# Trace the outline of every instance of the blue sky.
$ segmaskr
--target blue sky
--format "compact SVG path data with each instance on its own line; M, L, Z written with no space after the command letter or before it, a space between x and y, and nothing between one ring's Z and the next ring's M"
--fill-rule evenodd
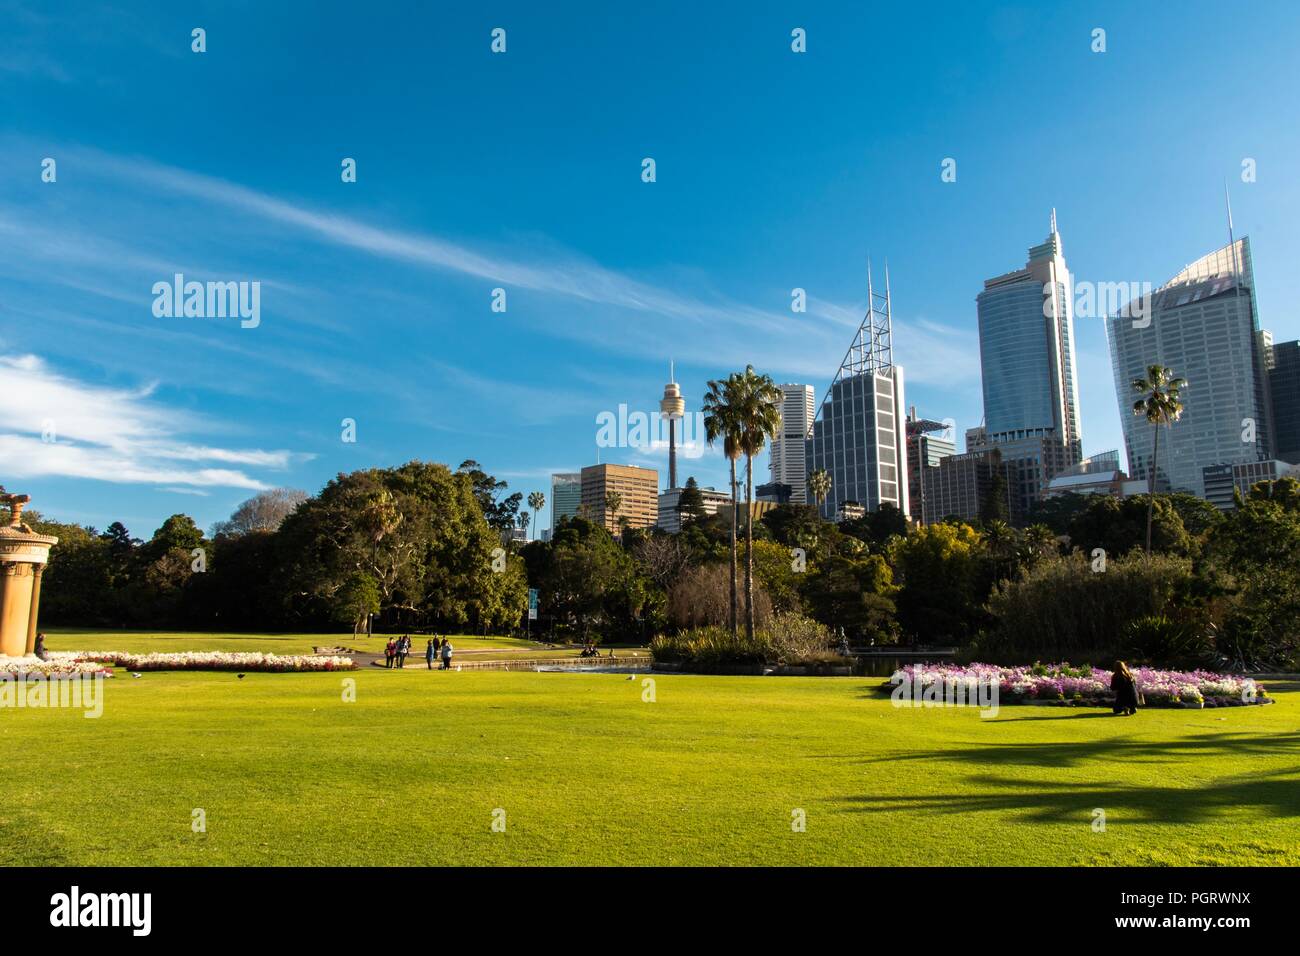
M0 2L0 483L31 494L45 514L101 527L116 519L145 537L169 514L184 510L206 528L259 488L283 485L314 491L337 472L419 458L455 464L471 456L521 491L550 490L546 475L595 461L596 415L619 407L654 410L672 357L690 408L697 408L707 380L752 363L778 380L828 385L866 302L866 261L891 267L896 357L906 368L909 403L964 430L981 419L975 304L983 279L1022 266L1056 206L1066 256L1077 280L1160 282L1227 239L1222 186L1229 181L1237 231L1252 238L1261 320L1280 340L1300 338L1296 99L1300 7L1290 3L1109 4L933 5L889 12L854 3L441 4L243 3L28 4ZM154 316L152 286L178 272L198 281L259 280L262 323ZM1095 319L1076 322L1083 433L1087 453L1123 445L1103 326ZM705 484L725 484L725 461L711 451L682 464ZM600 458L664 467L662 452L605 448ZM790 312L792 288L808 290L808 312ZM342 158L357 159L357 183L341 182ZM807 30L807 54L790 51L793 28ZM207 30L207 53L191 52L192 28ZM507 53L489 51L494 27L506 29ZM656 159L657 182L641 182L642 158ZM41 182L43 158L57 160L57 182ZM507 312L490 311L495 287L507 289ZM1257 182L1239 181L1245 157L1256 160ZM957 159L957 182L939 179L946 157ZM357 442L341 441L343 418L357 421ZM1106 29L1106 53L1091 52L1096 27Z

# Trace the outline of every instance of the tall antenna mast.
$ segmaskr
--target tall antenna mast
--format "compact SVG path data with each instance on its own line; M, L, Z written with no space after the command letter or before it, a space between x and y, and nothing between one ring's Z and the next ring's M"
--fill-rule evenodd
M866 312L831 385L847 377L882 372L892 368L892 308L888 264L885 269L885 289L883 293L875 292L871 261L868 257L868 300ZM829 399L830 392L829 388L822 403Z

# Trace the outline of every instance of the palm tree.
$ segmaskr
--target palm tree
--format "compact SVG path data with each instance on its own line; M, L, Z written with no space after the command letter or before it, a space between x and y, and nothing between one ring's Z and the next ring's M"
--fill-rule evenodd
M999 580L1011 577L1018 542L1016 531L1004 521L995 519L985 523L983 531L985 543L994 568L994 576Z
M614 491L609 491L605 497L605 507L611 518L617 524L617 517L623 503L623 497L621 493Z
M1146 554L1149 559L1151 553L1154 495L1160 425L1169 425L1180 418L1183 408L1180 391L1187 386L1186 380L1175 376L1166 366L1148 365L1146 377L1132 380L1132 389L1141 396L1133 402L1133 414L1144 416L1153 427L1153 453L1148 469L1148 500L1146 542Z
M1056 535L1049 526L1041 523L1034 523L1025 528L1022 537L1022 547L1026 562L1031 565L1041 558L1057 551L1058 545L1058 540Z
M832 486L831 477L825 469L816 469L808 476L807 486L819 507L824 503L830 492Z
M755 629L753 601L753 502L752 461L761 453L768 439L777 437L781 424L780 406L783 395L770 376L757 374L751 364L739 378L741 401L739 406L741 427L739 448L746 460L746 555L745 578L746 610L746 635L752 641Z
M536 534L537 522L537 516L541 509L545 507L546 499L544 494L538 490L530 493L527 499L527 504L534 514L533 527Z
M721 438L723 444L723 451L729 462L731 494L732 498L730 540L730 605L729 626L733 637L737 631L737 536L736 525L738 510L736 463L741 454L741 429L738 416L739 376L734 373L725 380L709 380L703 406L705 431L708 444L712 445Z

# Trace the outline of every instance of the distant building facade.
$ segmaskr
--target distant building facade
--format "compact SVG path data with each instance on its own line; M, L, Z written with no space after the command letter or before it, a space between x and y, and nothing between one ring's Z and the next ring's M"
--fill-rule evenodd
M757 500L772 502L776 504L788 504L793 503L793 490L790 485L777 482L770 482L756 486L754 493Z
M913 406L909 411L906 424L908 483L911 515L923 524L934 520L933 510L929 506L924 477L927 469L936 468L942 459L956 453L956 446L951 437L950 426L943 422L919 418Z
M682 527L682 517L680 511L680 500L684 489L668 489L658 494L657 513L657 527L670 533L679 533ZM699 491L703 502L703 509L706 516L717 514L722 505L730 506L730 494L710 487L700 487Z
M925 503L925 524L939 523L950 516L969 522L977 521L995 486L995 479L1002 465L999 452L995 449L943 456L935 466L921 469ZM1008 496L1008 513L1012 514L1011 503Z
M1049 481L1044 497L1049 498L1067 494L1101 494L1124 497L1128 476L1121 470L1118 450L1112 450L1085 458L1075 465L1061 472Z
M551 490L551 529L552 533L561 518L572 518L578 516L581 503L581 473L556 473L552 475Z
M1203 473L1206 499L1221 510L1230 511L1235 509L1235 495L1247 497L1253 485L1261 481L1275 481L1288 477L1300 478L1300 466L1274 459L1270 460L1206 466Z
M1274 420L1275 457L1290 464L1300 464L1300 340L1271 345L1269 352L1269 375L1270 395Z
M790 489L789 501L793 503L806 503L806 446L815 416L816 398L813 386L801 384L782 384L780 388L782 395L780 407L781 424L776 437L770 442L769 453L770 484L788 485Z
M581 509L585 517L594 522L601 523L612 532L619 532L624 519L631 528L651 528L658 521L658 474L657 470L617 464L601 464L584 467L581 472ZM616 516L608 507L608 496L615 492L621 496L620 506Z

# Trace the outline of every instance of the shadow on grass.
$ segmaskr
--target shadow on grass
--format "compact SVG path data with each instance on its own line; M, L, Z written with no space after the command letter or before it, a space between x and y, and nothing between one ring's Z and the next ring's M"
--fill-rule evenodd
M1194 788L1087 785L987 776L967 777L965 791L911 796L857 796L842 799L855 812L907 811L951 813L994 812L1016 814L1036 823L1089 822L1094 808L1104 808L1109 822L1191 824L1213 819L1233 809L1248 808L1274 818L1300 817L1300 767L1270 774L1233 778L1222 783Z
M1269 735L1241 732L1199 734L1175 739L1138 739L1127 737L1082 741L1043 741L986 745L964 745L958 742L946 749L872 756L866 759L866 763L941 762L975 764L982 767L993 765L1023 765L1060 768L1081 766L1088 763L1161 761L1186 757L1197 758L1300 755L1300 732ZM1030 717L1024 720L1082 719L1083 715L1069 718Z

